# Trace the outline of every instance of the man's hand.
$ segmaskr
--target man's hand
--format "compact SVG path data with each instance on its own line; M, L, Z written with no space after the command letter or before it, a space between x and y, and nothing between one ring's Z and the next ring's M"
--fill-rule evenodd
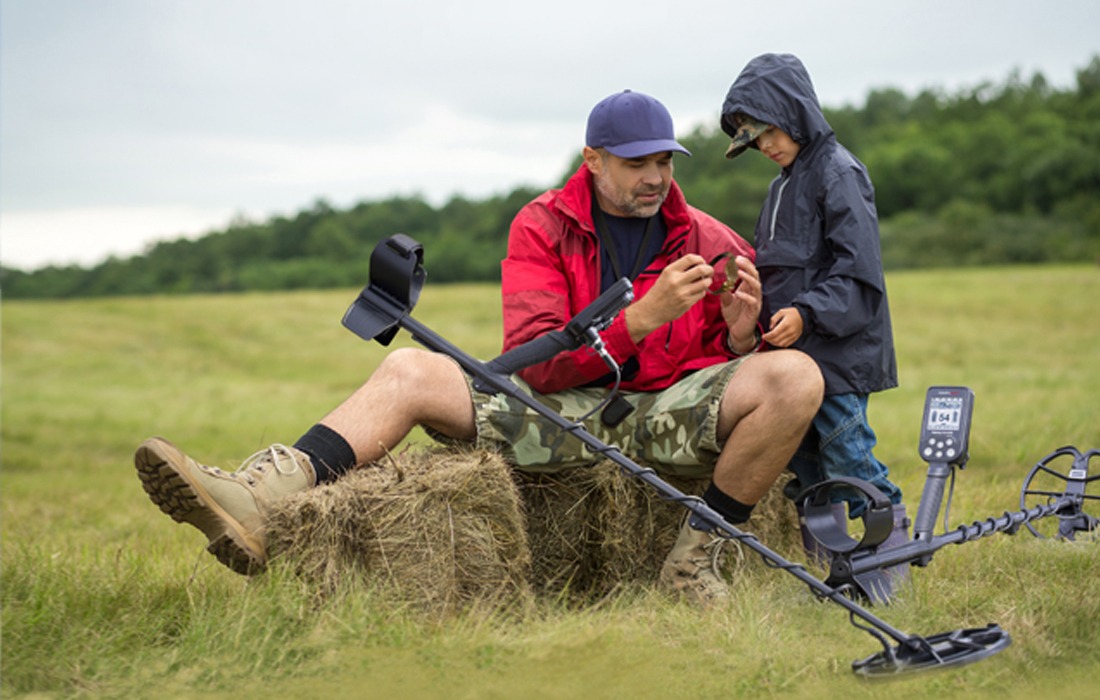
M641 298L626 309L625 316L627 327L634 342L638 342L654 330L681 316L705 295L713 277L714 269L704 258L696 254L687 254L665 267L653 287Z
M795 307L786 307L776 312L770 320L770 329L762 338L774 347L784 348L788 347L798 340L803 331L803 321L800 313Z
M742 256L737 256L733 261L736 266L738 280L731 291L721 293L721 307L723 316L729 328L731 347L741 355L754 350L757 324L762 305L762 289L758 272L751 260Z

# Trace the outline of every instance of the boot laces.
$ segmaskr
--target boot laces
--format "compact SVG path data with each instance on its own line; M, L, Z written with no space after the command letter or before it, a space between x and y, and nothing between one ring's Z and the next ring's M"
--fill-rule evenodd
M256 452L245 460L237 473L244 478L251 484L255 483L255 473L263 473L269 463L282 475L290 475L299 470L299 464L291 449L282 444L276 443L267 448ZM283 466L288 461L290 466Z
M702 545L703 552L708 555L709 564L711 571L717 575L720 568L723 551L723 545L727 540L724 538L715 536L708 542Z

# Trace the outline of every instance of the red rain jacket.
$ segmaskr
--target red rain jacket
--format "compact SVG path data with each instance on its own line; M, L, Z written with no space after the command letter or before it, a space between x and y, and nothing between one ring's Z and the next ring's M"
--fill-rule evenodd
M514 219L510 231L507 256L502 263L502 291L504 352L547 332L562 329L571 318L599 296L601 275L598 237L591 217L592 175L583 164L562 189L548 191L524 207ZM639 372L620 386L623 391L655 391L667 388L691 372L734 358L726 344L728 328L721 314L719 296L708 294L685 314L648 335L637 345L630 338L622 312L601 335L610 354L621 367L630 357L638 357ZM640 299L648 292L666 265L687 253L697 253L708 261L726 251L755 259L754 249L732 229L688 204L674 180L661 211L667 225L667 236L659 256L634 280L635 299ZM609 371L602 359L585 346L518 373L535 390L545 394L583 385L606 375Z

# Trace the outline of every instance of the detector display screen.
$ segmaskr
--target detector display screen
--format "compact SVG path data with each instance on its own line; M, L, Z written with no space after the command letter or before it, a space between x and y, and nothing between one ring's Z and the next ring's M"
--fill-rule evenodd
M930 432L954 432L960 430L963 416L963 398L952 396L934 396L929 396L929 405L927 415L926 430Z

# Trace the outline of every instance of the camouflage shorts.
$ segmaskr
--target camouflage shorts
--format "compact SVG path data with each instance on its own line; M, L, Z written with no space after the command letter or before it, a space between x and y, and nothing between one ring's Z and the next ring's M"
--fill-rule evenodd
M736 360L696 371L667 389L657 392L626 392L621 395L635 410L615 427L607 427L601 422L599 412L584 421L585 428L602 442L616 446L628 456L663 473L688 477L703 477L711 474L721 448L717 436L719 406L728 384L742 361ZM516 399L502 393L488 394L476 391L468 377L475 408L478 446L502 453L506 460L524 471L551 472L595 462L599 459L587 446ZM572 389L548 395L537 394L522 380L513 375L513 380L522 390L572 422L593 410L606 397L607 391L601 388Z

